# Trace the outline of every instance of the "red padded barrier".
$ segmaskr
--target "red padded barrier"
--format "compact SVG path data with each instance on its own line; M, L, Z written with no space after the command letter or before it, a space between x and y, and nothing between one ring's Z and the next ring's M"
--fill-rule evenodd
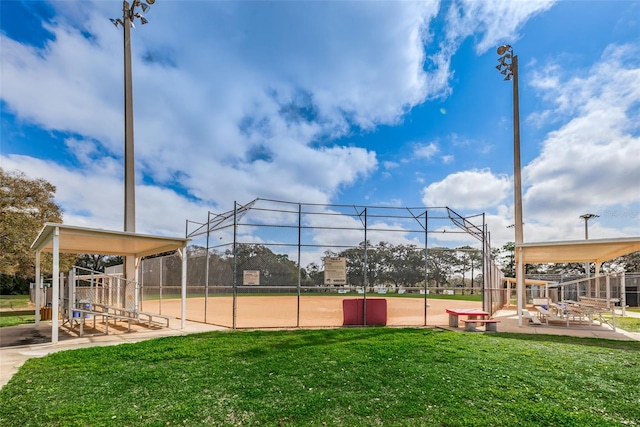
M359 299L343 299L343 325L364 325L364 298ZM366 298L366 304L367 312L366 321L367 319L366 325L386 325L387 321L387 303L386 299L380 298Z

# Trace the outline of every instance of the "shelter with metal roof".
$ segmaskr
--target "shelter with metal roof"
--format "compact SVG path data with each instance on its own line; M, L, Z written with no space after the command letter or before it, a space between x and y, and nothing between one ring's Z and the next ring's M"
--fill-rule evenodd
M556 263L596 263L596 275L599 274L602 263L640 250L640 237L629 237L625 238L599 239L586 240L527 243L515 244L516 257L520 258L522 265L529 264ZM522 310L520 306L525 290L525 280L517 277L517 289L519 326L522 326Z
M59 318L59 308L57 302L59 298L59 257L61 253L117 255L134 257L136 266L142 257L175 250L179 252L182 258L181 297L181 327L185 328L186 310L186 270L187 266L186 247L190 239L186 238L175 238L87 228L53 223L46 223L33 243L30 248L36 251L36 276L38 284L40 280L40 260L42 251L51 253L53 258L52 267L52 290L53 294L52 315L52 343L56 343L58 339ZM39 321L39 314L36 309L36 321ZM35 305L40 305L38 300Z

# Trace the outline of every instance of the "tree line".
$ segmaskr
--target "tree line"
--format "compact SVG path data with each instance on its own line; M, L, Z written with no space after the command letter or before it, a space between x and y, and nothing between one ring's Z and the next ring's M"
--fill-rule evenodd
M424 286L426 270L429 286L442 287L464 286L469 287L481 287L482 279L482 261L480 252L468 246L455 249L445 248L430 248L425 262L424 249L413 245L396 245L386 242L381 242L375 245L368 242L366 268L364 259L365 245L363 241L359 246L338 251L327 251L323 254L327 257L344 257L346 261L346 271L348 286L365 286L365 276L367 286L409 287ZM231 248L223 252L209 252L209 285L214 286L231 286L234 282L234 267L236 284L242 285L244 271L260 271L260 286L297 286L299 279L301 286L324 287L324 267L319 263L313 262L299 269L296 261L290 259L288 255L275 253L267 245L257 244L237 244L235 254ZM203 285L206 277L206 247L191 246L189 252L188 282L192 285ZM167 273L172 268L173 262L165 264L165 283L178 280L179 267L176 272Z

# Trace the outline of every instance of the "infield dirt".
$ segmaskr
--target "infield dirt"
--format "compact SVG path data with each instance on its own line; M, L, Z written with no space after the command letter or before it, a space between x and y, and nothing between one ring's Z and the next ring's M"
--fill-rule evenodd
M236 303L236 328L322 327L337 327L343 325L343 300L348 299L361 298L361 296L301 296L298 313L298 296L238 296ZM229 327L233 327L233 297L217 296L208 298L187 298L186 303L187 320L207 323ZM387 326L425 326L425 298L387 297ZM455 300L433 299L429 298L427 302L426 314L427 326L448 325L447 308L482 308L482 302ZM180 317L181 300L177 299L159 301L155 300L143 301L142 310L149 312L153 312ZM381 298L380 295L367 297L368 300Z

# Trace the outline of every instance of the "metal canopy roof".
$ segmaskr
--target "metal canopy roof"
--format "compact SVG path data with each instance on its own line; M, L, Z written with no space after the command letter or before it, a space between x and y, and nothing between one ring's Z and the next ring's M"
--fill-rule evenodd
M141 257L180 249L186 246L190 239L186 238L173 238L132 233L94 229L51 223L46 223L36 239L31 246L32 250L48 252L53 252L52 240L56 229L59 229L59 253L79 253L128 256Z
M630 238L598 239L588 240L533 243L524 243L515 245L518 248L522 248L522 256L524 264L557 263L567 263L571 262L582 263L586 262L601 263L633 252L640 251L640 237L632 237Z

